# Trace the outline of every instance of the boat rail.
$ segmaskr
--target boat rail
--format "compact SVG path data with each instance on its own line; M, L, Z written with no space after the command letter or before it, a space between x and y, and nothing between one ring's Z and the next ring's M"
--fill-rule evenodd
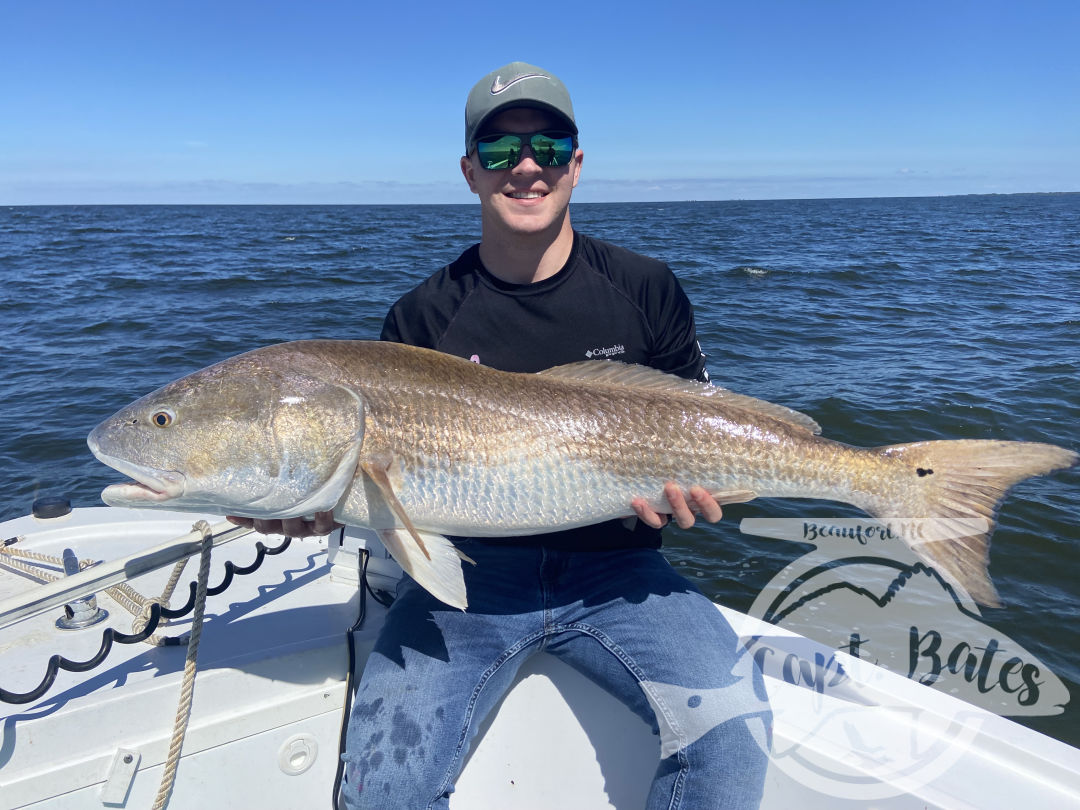
M48 610L94 594L121 583L201 553L204 533L194 528L191 532L160 544L148 550L94 565L78 573L41 585L27 593L0 601L0 630ZM255 533L251 528L237 526L227 521L222 521L210 527L213 546L216 547Z

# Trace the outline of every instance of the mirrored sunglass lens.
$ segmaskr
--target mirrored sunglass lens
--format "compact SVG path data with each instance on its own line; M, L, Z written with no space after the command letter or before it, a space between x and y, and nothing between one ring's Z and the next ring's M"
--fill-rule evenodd
M530 144L537 163L542 166L560 166L568 164L573 153L573 138L568 135L545 133L538 133L532 137Z
M504 135L487 139L482 139L477 142L478 155L482 166L486 169L493 170L510 168L517 164L520 158L522 147L522 138L511 135Z

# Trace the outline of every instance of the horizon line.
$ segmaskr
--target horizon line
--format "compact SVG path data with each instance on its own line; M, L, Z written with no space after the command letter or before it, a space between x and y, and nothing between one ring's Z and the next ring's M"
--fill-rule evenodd
M889 199L939 199L963 197L1052 196L1080 195L1080 191L1063 191L969 192L942 194L848 195L811 197L760 197L643 199L644 200L575 201L571 200L570 205L624 205L678 203L778 202ZM338 202L110 202L0 203L0 208L75 207L456 207L479 206L479 201L464 202L421 203L399 202L354 203Z

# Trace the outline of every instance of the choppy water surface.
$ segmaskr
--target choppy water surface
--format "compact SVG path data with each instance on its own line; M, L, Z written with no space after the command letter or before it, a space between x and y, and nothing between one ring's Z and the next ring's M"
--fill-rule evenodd
M816 419L829 437L864 446L944 437L1043 440L1080 450L1080 195L1016 195L942 198L583 205L572 209L577 229L670 262L695 304L700 334L716 384L795 407ZM233 354L271 342L310 337L374 338L392 300L479 238L478 209L472 206L324 207L115 207L0 208L0 363L0 464L3 469L0 520L25 513L39 494L64 494L78 506L99 505L98 492L117 476L90 456L84 436L102 418L167 381ZM1024 483L1006 500L994 539L991 572L1007 607L984 611L983 620L1020 643L1067 684L1074 697L1062 714L1023 722L1080 745L1080 474L1072 471ZM738 533L741 518L855 515L833 504L760 501L726 508L722 524L668 535L667 554L712 597L745 611L774 576L808 548Z

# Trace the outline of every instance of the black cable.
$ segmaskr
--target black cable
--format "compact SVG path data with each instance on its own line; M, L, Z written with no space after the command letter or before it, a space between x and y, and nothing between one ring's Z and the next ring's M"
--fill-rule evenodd
M243 567L237 566L230 560L225 562L223 579L216 586L207 588L207 596L213 596L221 593L231 585L234 575L247 575L256 571L261 566L266 556L274 556L282 553L290 546L292 538L286 536L281 544L268 549L260 540L256 544L256 557L252 564ZM182 607L174 609L162 608L162 616L171 619L182 617L193 610L197 588L197 583L193 580L189 585L189 599Z
M23 704L32 702L44 695L53 684L61 669L71 672L84 672L94 668L103 662L111 650L113 643L130 644L141 642L153 634L162 618L174 619L184 616L194 609L197 584L194 580L190 584L190 593L188 602L180 608L170 609L155 602L151 604L149 620L145 628L136 634L124 634L110 627L103 630L101 646L91 658L84 661L73 661L58 654L51 656L47 664L45 676L36 688L24 693L11 692L0 687L0 702ZM267 556L273 556L284 552L291 543L291 537L286 537L278 546L268 548L260 541L256 543L256 557L252 564L243 567L237 566L230 560L225 563L225 574L218 585L207 590L207 595L215 595L224 591L232 582L234 575L247 575L257 570ZM180 646L179 638L166 638L161 646Z
M359 602L357 619L347 632L348 666L345 679L345 695L342 719L339 735L339 752L331 796L332 810L337 810L339 796L344 774L344 761L341 756L345 751L348 726L350 717L353 692L352 683L356 662L354 633L362 627L366 617L366 595L369 590L366 577L367 566L370 554L366 548L360 548L361 558L358 571L359 587ZM382 603L372 591L372 596Z
M102 632L102 642L97 653L88 660L79 662L70 660L58 654L51 656L47 664L46 675L36 688L24 693L11 692L0 687L0 701L15 704L23 704L35 701L47 692L61 669L71 672L85 672L98 666L108 655L111 650L113 642L127 644L141 642L153 633L161 617L161 606L155 602L150 609L150 619L144 630L134 634L125 634L108 627ZM176 640L171 644L179 644Z

